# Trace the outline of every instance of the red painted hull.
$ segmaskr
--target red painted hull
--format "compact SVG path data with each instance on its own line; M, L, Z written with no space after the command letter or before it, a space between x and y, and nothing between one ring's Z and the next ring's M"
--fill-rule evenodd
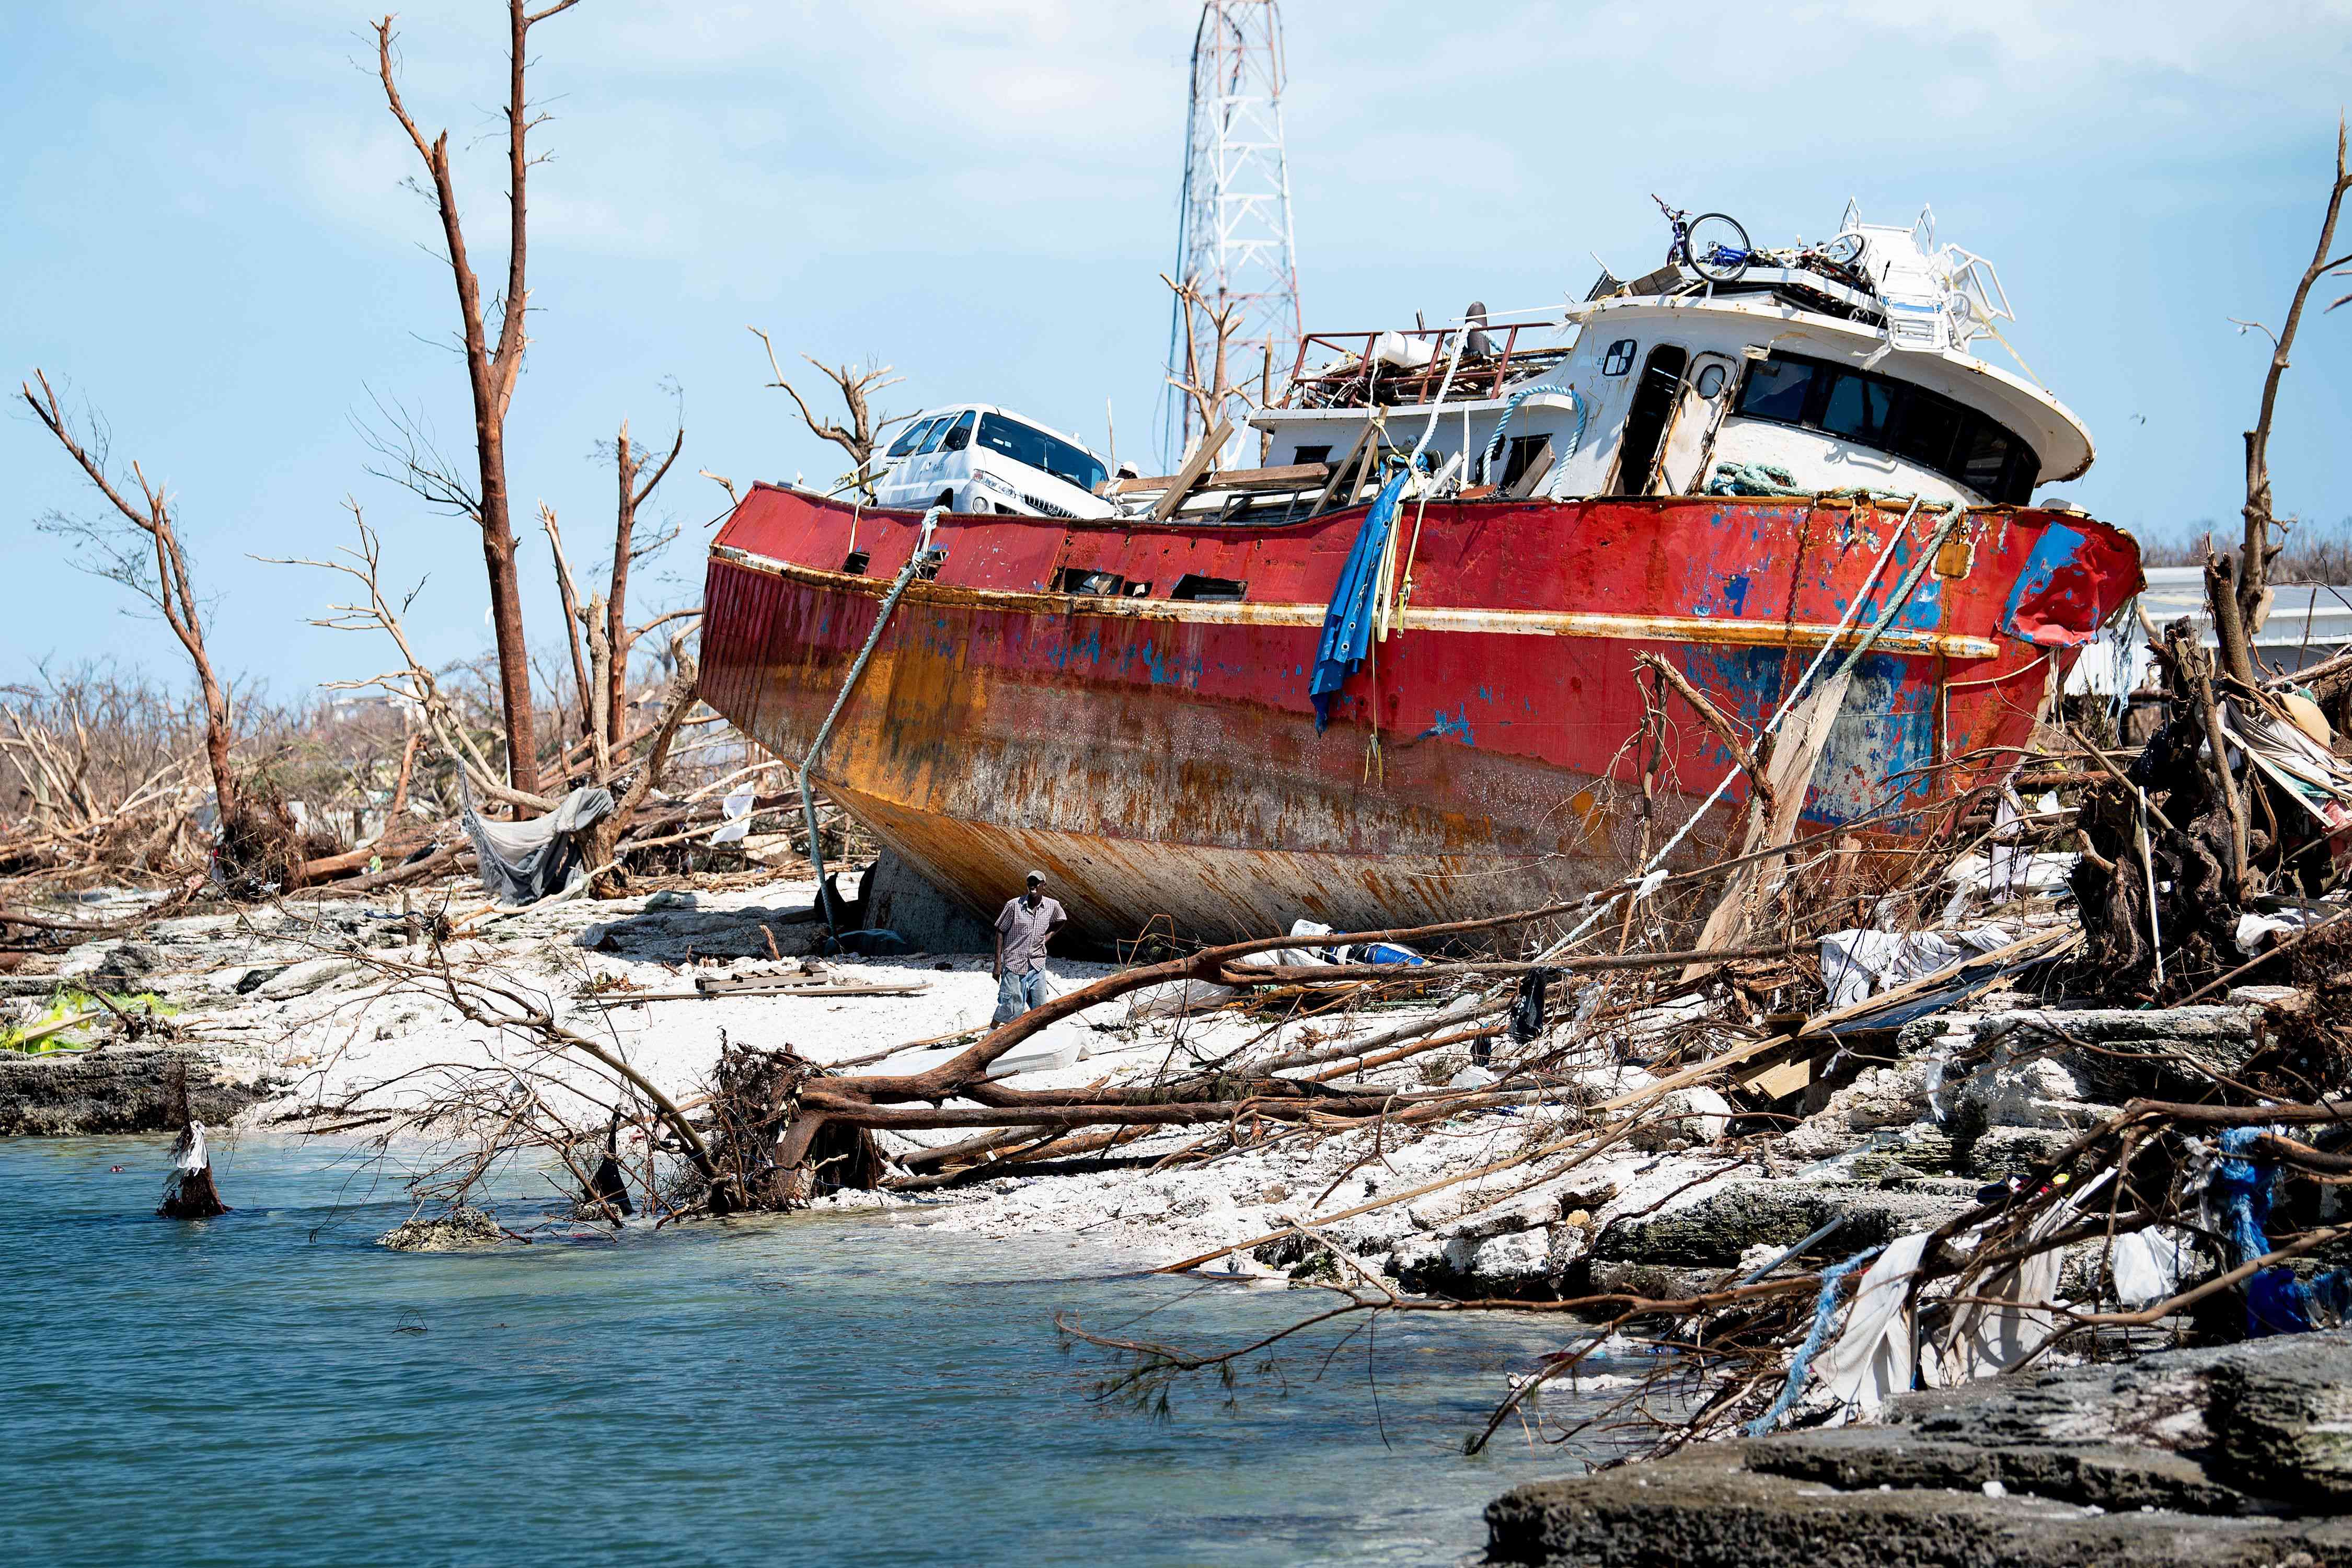
M1834 633L1903 514L1825 502L1674 499L1433 504L1400 524L1400 542L1417 534L1410 605L1318 733L1307 691L1324 610L1365 513L1358 507L1291 526L1094 524L1016 517L942 517L934 542L948 552L935 582L916 582L896 611L815 773L823 788L940 885L991 909L1040 866L1081 924L1102 937L1129 936L1157 914L1197 935L1263 934L1303 915L1346 928L1507 911L1622 879L1640 845L1637 651L1660 652L1726 710L1759 724ZM2101 621L2137 584L2137 552L2121 534L2074 515L1989 509L1968 519L1973 553L1924 574L1884 638L1863 658L1807 802L1814 824L1873 820L1874 833L1899 838L1931 827L1937 804L2004 769L2029 736L2048 681L2073 656L2055 643ZM916 539L918 520L763 487L747 498L714 541L707 584L703 696L769 750L796 762L806 750ZM1729 754L1673 699L1667 755L1651 832L1660 839L1729 771ZM1913 518L1858 620L1866 629L1941 519ZM1115 572L1150 595L1109 600L1048 593L1064 569ZM1185 574L1246 583L1238 604L1171 601L1169 590ZM1685 846L1685 862L1717 853L1740 814L1719 807ZM855 551L867 557L862 576L839 571Z

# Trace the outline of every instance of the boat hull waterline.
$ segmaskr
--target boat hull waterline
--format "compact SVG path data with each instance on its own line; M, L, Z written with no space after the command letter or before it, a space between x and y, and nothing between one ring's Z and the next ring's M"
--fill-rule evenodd
M1659 654L1726 712L1752 727L1767 721L1825 644L1858 645L1945 521L1937 511L1803 499L1662 498L1432 503L1400 526L1411 594L1318 731L1307 689L1327 605L1365 515L1360 505L1291 524L1127 523L953 515L937 520L937 577L909 584L811 776L817 786L940 887L988 911L1040 868L1081 928L1102 941L1130 937L1157 917L1199 938L1266 934L1306 916L1346 930L1479 917L1583 894L1626 876L1644 842L1640 652ZM1857 667L1806 799L1808 829L1868 819L1874 841L1918 837L1941 820L1932 808L2008 771L2072 655L2138 587L2137 552L2126 535L2074 513L1987 508L1969 512ZM762 485L747 496L714 540L707 573L703 696L778 757L804 755L918 539L919 519ZM1665 752L1645 839L1660 844L1736 764L1730 752L1671 695ZM1744 776L1677 853L1681 866L1719 856L1741 824ZM1109 573L1141 596L1052 592L1088 573ZM1180 583L1241 593L1239 601L1169 597Z

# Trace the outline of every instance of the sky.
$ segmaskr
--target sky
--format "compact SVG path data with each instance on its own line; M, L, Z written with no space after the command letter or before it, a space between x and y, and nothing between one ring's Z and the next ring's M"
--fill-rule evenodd
M1830 234L1851 196L1870 221L1906 221L1931 203L1939 237L1991 258L2020 319L2003 331L2026 365L2090 425L2100 456L2089 476L2052 489L2152 540L2231 523L2269 343L2232 320L2277 323L2318 236L2352 47L2352 3L1890 5L1881 0L1643 6L1287 0L1286 119L1300 291L1308 330L1349 331L1583 297L1601 260L1629 276L1662 258L1667 237L1649 195L1739 216L1760 245ZM1123 457L1148 456L1161 387L1195 7L1174 0L898 0L893 5L587 0L533 30L532 94L551 118L534 134L529 353L508 428L532 639L553 647L561 625L536 504L555 508L576 565L594 565L612 523L612 472L595 452L625 416L640 441L685 424L685 454L650 508L682 529L666 565L639 578L638 605L691 604L723 492L707 479L829 479L846 463L796 424L748 326L766 328L783 354L891 364L890 412L967 398L1003 404L1105 447L1107 404ZM368 471L380 405L412 409L460 454L471 438L454 296L430 205L403 185L419 168L374 79L371 13L331 0L244 0L233 5L14 0L0 8L0 385L45 371L169 489L211 611L215 661L283 701L390 662L365 635L311 626L343 587L321 572L257 558L324 555L352 541L347 499L377 528L421 654L438 663L489 646L478 536ZM95 497L21 403L0 421L0 685L100 658L183 679L171 636L37 524L54 511L89 516ZM493 0L415 0L397 17L403 95L425 130L448 129L470 249L486 278L503 277L503 6ZM2332 526L2352 514L2352 469L2337 458L2352 393L2352 309L2306 318L2272 446L2278 509Z

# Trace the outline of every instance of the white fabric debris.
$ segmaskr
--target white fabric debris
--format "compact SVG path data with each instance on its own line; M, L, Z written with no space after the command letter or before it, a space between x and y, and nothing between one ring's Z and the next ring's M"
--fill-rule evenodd
M2053 1331L2051 1314L2022 1303L2050 1301L2055 1292L2062 1258L2059 1248L2050 1248L1979 1285L1976 1295L2000 1299L2004 1304L1995 1307L1980 1303L1963 1304L1956 1312L1950 1342L1942 1358L1940 1382L1948 1385L1995 1374L2041 1345ZM2031 1235L2038 1238L2044 1227L2038 1225ZM2052 1211L2072 1213L2063 1205Z
M1904 1306L1928 1236L1924 1232L1900 1237L1889 1245L1864 1275L1843 1331L1817 1363L1817 1376L1824 1388L1848 1415L1874 1411L1893 1394L1911 1390L1915 1363L1914 1329Z
M2136 1310L2164 1300L2177 1293L2183 1279L2198 1266L2191 1234L2170 1226L2155 1226L2117 1237L2113 1246L2110 1266L2117 1300L2126 1310Z
M1272 967L1287 967L1328 964L1336 961L1327 949L1302 946L1292 948L1278 948L1243 955L1231 961L1235 964ZM1300 918L1292 923L1288 934L1294 937L1328 937L1334 934L1332 926Z
M1189 979L1145 989L1129 996L1129 1017L1138 1020L1174 1016L1207 1006L1240 994L1236 988L1202 980ZM1328 949L1297 947L1274 949L1241 956L1233 960L1234 964L1269 967L1289 967L1329 964L1338 961ZM1288 935L1304 938L1327 937L1334 933L1330 926L1305 919L1294 921Z
M173 1168L184 1172L201 1172L208 1168L209 1162L204 1124L191 1120L178 1142Z
M724 823L711 837L708 842L714 845L741 841L749 835L754 793L748 785L724 796L721 803Z
M1129 1017L1138 1021L1175 1016L1206 1007L1239 994L1236 988L1207 981L1186 979L1144 989L1129 994Z
M2049 1247L1977 1283L1971 1293L1983 1300L1964 1304L1956 1310L1949 1337L1937 1370L1946 1386L1999 1373L2041 1346L2054 1331L2053 1314L2047 1309L2054 1303L2062 1262L2062 1248ZM2063 1201L2054 1203L2027 1230L2028 1242L2041 1242L2071 1224L2084 1204L2114 1175L2112 1169L2087 1183Z
M1966 891L1982 893L1999 899L2054 892L2063 889L2080 857L2072 853L2044 852L2015 855L1999 869L1987 855L1973 853L1958 858L1947 871L1945 879Z
M2273 935L2283 938L2341 912L2334 910L2288 909L2271 914L2249 912L2242 914L2233 931L2233 942L2242 955L2252 957L2270 944L2264 939Z
M1850 1006L1893 986L1941 971L1964 959L1994 950L2018 940L2011 926L1990 923L1960 931L1899 932L1852 930L1826 933L1821 940L1821 964L1830 1008Z

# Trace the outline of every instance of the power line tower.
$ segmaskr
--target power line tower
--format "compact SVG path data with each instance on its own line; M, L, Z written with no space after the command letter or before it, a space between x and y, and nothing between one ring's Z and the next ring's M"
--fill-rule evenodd
M1181 296L1172 306L1168 374L1213 390L1219 331L1213 318L1231 311L1224 351L1229 384L1255 390L1287 377L1302 331L1280 101L1285 79L1281 24L1276 0L1204 0L1194 47L1176 278L1193 289L1201 308L1190 309ZM1196 401L1171 387L1163 399L1162 455L1171 468L1203 431ZM1243 431L1245 410L1238 396L1228 395L1218 412ZM1244 437L1237 434L1228 453L1238 452Z

